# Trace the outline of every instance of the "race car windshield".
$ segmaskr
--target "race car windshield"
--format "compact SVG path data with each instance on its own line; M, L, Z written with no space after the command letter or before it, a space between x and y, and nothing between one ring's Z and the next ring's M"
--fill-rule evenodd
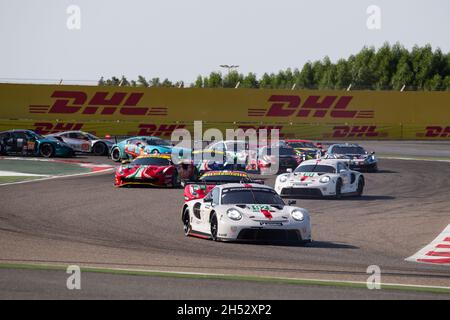
M227 192L223 192L222 197L222 204L257 204L280 205L284 205L283 201L278 194L271 190L251 189L250 188L246 190L232 190Z
M99 138L89 133L86 133L86 136L91 140L99 140Z
M333 147L332 152L334 154L365 154L365 152L364 148L357 146L359 147L345 146L335 146L337 147Z
M161 139L149 139L145 141L150 145L159 146L171 146L171 143L169 141Z
M168 159L162 158L156 158L158 157L153 158L149 157L150 158L142 158L136 159L131 163L134 165L143 165L162 166L166 166L170 165L170 161Z
M278 148L278 154L281 156L295 156L296 154L295 150L291 148ZM266 154L270 156L270 155L275 154L276 151L273 151L277 149L275 148L267 148L266 151L267 152ZM260 152L264 153L264 149Z
M292 142L288 144L293 148L316 148L316 147L313 143L307 142Z
M249 180L248 176L232 175L214 175L210 176L203 176L199 179L204 182L217 182L236 183L240 183L241 181L248 182Z
M295 169L295 173L313 172L320 173L336 173L336 169L332 166L326 165L316 165L312 164L314 165L301 165Z

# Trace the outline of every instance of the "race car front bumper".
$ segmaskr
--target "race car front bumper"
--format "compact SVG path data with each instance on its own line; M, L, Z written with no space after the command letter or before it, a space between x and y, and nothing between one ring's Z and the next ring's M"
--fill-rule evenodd
M302 221L255 221L250 219L246 219L238 222L233 222L223 216L219 221L218 235L218 239L222 241L263 242L307 242L311 241L311 226L309 217Z
M281 190L281 194L280 192L281 197L293 198L298 197L323 197L324 195L320 189L321 188L302 188L286 187L282 189Z

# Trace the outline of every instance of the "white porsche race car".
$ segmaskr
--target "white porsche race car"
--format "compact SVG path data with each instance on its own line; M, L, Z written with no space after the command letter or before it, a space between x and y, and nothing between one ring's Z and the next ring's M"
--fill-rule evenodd
M339 198L344 195L361 196L363 193L365 182L364 177L360 172L354 171L349 169L345 161L336 159L318 159L316 160L308 160L301 163L294 171L279 175L276 180L275 185L275 189L277 193L286 198L309 197L332 197Z
M269 242L274 241L306 243L311 241L311 224L308 210L290 205L296 203L291 200L287 206L279 195L269 186L257 184L241 184L231 183L216 186L202 199L197 199L186 202L182 210L182 218L185 236L194 236L207 239L226 241L258 241Z

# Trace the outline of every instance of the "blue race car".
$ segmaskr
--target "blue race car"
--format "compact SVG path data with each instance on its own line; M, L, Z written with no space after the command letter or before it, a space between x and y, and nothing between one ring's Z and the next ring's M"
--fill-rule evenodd
M148 136L135 136L137 137L132 137L115 144L112 146L110 155L112 160L116 162L133 159L137 157L152 154L171 154L173 150L178 153L180 157L190 157L191 150L183 148L178 148L173 146L169 141L162 139L158 137Z
M74 154L74 150L64 142L52 137L44 137L30 130L12 130L8 131L0 132L0 155L22 155L41 156L46 158L55 157L72 157Z

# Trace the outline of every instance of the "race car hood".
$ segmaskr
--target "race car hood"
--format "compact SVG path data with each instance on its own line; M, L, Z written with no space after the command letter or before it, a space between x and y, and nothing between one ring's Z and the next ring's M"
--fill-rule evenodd
M307 154L313 153L317 153L318 151L318 149L312 148L294 148L295 152L298 154L309 153Z
M349 160L362 159L367 159L369 155L367 154L336 154L333 156L337 159Z
M266 222L285 222L289 220L290 214L292 207L283 205L275 205L253 204L240 204L236 205L225 205L225 211L231 208L239 211L244 216L250 219L255 221Z
M129 164L131 165L124 165L120 166L117 170L117 174L121 176L127 177L131 177L139 179L140 178L149 178L154 177L159 174L163 174L164 170L170 168L170 166L157 166L139 165L135 165Z
M293 182L314 182L319 180L322 175L327 174L325 173L309 172L306 172L302 173L292 173L288 175L288 180L286 181Z

